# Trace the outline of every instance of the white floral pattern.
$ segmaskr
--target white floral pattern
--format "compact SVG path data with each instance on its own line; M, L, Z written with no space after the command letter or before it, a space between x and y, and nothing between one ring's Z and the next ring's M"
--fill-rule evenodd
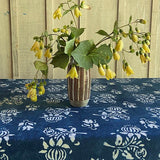
M131 82L131 79L115 79L115 81L123 84L124 82L126 84Z
M152 94L133 94L133 98L134 96L137 102L138 101L145 104L151 104L155 103L156 99L156 97Z
M90 120L86 119L82 122L84 123L80 126L90 128L92 130L97 130L99 126L99 125L96 120L94 120L88 119Z
M94 114L92 115L99 116L103 119L103 120L108 121L111 119L116 119L114 120L118 119L117 120L123 119L126 120L130 120L130 117L128 115L127 110L124 109L120 107L109 107L106 109L97 111L100 113L96 114Z
M130 92L138 92L141 88L137 85L122 85L121 88L122 86L123 90Z
M116 102L116 96L112 94L99 94L101 95L93 96L92 100L93 98L93 102L97 104L102 103L108 103L115 104Z
M18 95L20 96L15 95L15 96L12 97L12 96L9 98L5 98L1 101L0 102L0 106L4 104L13 105L19 105L23 104L23 101L27 99L27 96L25 95Z
M123 93L122 92L118 90L112 89L111 92L113 94L119 95Z
M148 107L145 109L150 112L148 113L152 115L152 117L154 117L160 119L160 108L156 108L158 107L154 108Z
M68 98L68 95L66 94L48 94L46 99L44 100L49 104L54 103L58 103L62 102Z
M156 121L152 121L145 118L140 118L140 123L146 128L150 128L154 129L152 128L158 129L160 126L156 124L158 123Z
M35 105L31 104L29 106L28 104L25 108L25 110L30 111L36 111L40 106Z
M123 103L122 103L125 107L130 108L137 108L136 104L135 103L131 103L127 101L123 101Z
M69 113L75 112L73 113L78 113L78 111L73 111L69 108L65 109L58 108L52 109L54 108L47 108L45 111L48 113L43 113L43 117L40 118L44 118L46 122L53 123L55 123L62 120L63 119L67 118L69 116L73 116Z
M91 91L105 91L107 88L107 86L105 85L98 84L100 85L96 84L94 85L93 85L91 89L93 90Z
M10 134L10 131L8 129L4 128L0 128L0 143L1 145L3 139L9 147L10 146L12 145L10 144L9 143L9 138L12 136L14 136L14 134Z
M114 149L112 154L113 160L116 160L119 156L121 153L121 156L125 158L127 160L133 160L135 159L134 157L139 160L145 160L145 159L147 155L147 151L144 147L146 146L142 143L142 141L138 139L138 138L134 136L132 137L128 137L126 136L124 140L122 136L117 134L116 137L115 145L111 145L106 142L104 142L104 146L109 147Z
M55 92L58 92L64 90L68 89L67 88L67 85L63 84L65 85L59 84L61 85L49 85L46 90L49 92L53 92L51 93Z
M144 131L139 128L140 127L130 125L126 125L122 127L120 131L121 134L126 135L130 138L134 136L135 136L139 139L142 137L140 136L145 136L148 140L147 133L149 131Z
M88 134L84 132L77 132L77 129L74 127L70 127L72 126L68 127L71 129L69 130L63 128L59 128L53 129L50 127L44 129L43 134L44 132L47 136L52 137L54 137L54 139L59 140L61 137L64 141L67 135L73 143L74 142L77 134Z
M26 131L24 130L31 131L29 130L34 129L34 127L36 124L36 122L32 122L28 120L23 120L23 122L19 123L18 128L18 130Z
M9 123L14 119L11 117L15 116L13 117L17 116L18 113L21 113L16 110L18 109L4 109L6 110L2 110L0 113L0 120L3 122L1 123L7 124Z

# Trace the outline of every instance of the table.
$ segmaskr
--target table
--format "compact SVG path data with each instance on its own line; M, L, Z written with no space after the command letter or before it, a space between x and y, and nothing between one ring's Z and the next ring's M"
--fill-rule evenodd
M91 99L87 107L79 108L75 108L71 107L67 99L67 84L66 80L48 80L47 82L46 95L37 98L39 102L35 103L26 98L27 91L24 85L32 80L0 80L0 160L133 160L160 160L160 79L116 79L108 81L104 79L92 79L92 90Z

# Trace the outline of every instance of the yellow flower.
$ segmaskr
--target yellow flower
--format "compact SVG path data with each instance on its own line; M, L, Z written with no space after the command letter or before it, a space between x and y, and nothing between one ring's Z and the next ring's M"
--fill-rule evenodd
M104 70L105 68L106 70L106 65L105 64L102 66Z
M40 41L39 45L41 50L42 49L44 48L44 44L43 41Z
M28 90L32 88L30 86L29 88L29 83L27 84L25 84L25 86L27 89Z
M61 33L65 33L67 31L65 29L61 29Z
M115 49L117 52L122 51L124 45L122 39L120 39L117 43Z
M33 95L35 96L31 96L30 100L31 98L31 101L36 102L37 102L37 95Z
M142 19L140 19L140 23L142 24L146 24L146 20Z
M30 90L29 88L29 91L27 95L27 98L30 98L36 95L36 89L31 88Z
M75 66L73 66L67 74L66 76L67 78L70 77L72 79L77 78L78 80L78 74Z
M147 56L146 55L146 59L149 61L151 61L151 58Z
M115 78L116 75L115 72L114 73L111 69L107 68L106 71L106 75L105 75L107 80L109 80Z
M146 58L142 53L140 56L141 63L146 63Z
M47 49L44 55L44 57L49 58L53 57L52 56L51 52L50 54L50 49Z
M82 15L78 7L76 7L74 11L75 16L78 18Z
M38 51L40 46L39 47L39 42L37 41L36 40L31 49L31 51L37 52L35 51Z
M145 43L144 42L143 46L142 46L146 53L150 53L150 50L147 44Z
M134 72L130 66L128 65L127 65L125 70L128 77L129 76L132 74L134 74Z
M114 52L113 55L114 60L117 60L117 62L120 58L120 54L119 56L118 52Z
M147 39L146 43L149 47L150 44L150 41L148 40Z
M132 41L136 43L139 41L137 40L139 40L137 35L133 34L132 37Z
M36 58L41 59L42 58L42 54L43 54L41 49L39 49L35 55L35 57L38 57Z
M101 76L105 76L105 72L101 64L100 64L98 68L98 71Z
M59 20L62 16L61 9L60 7L54 12L53 17L54 19L58 18Z
M84 9L88 9L88 10L92 8L90 6L85 4L85 1L82 1L81 3L81 7Z
M53 31L54 32L58 32L60 30L58 28L54 28Z
M45 90L44 86L40 86L39 89L39 94L41 95L45 94Z
M150 36L148 34L146 38L148 40L150 40Z

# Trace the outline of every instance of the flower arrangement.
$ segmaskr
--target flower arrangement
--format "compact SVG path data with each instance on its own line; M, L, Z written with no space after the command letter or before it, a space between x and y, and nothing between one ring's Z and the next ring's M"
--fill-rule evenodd
M27 97L36 103L37 99L37 88L40 96L46 92L44 87L46 84L45 79L47 78L48 72L48 66L52 64L54 68L59 68L66 69L66 68L70 62L72 66L65 77L73 79L75 78L78 79L78 74L75 66L81 67L87 70L91 68L95 65L97 66L99 74L106 77L107 80L115 78L116 75L114 71L110 70L109 63L113 58L116 62L122 59L123 67L124 72L129 76L134 73L133 69L131 67L128 63L125 57L124 53L130 53L134 54L139 57L142 63L145 63L150 60L149 54L150 52L149 46L150 44L150 33L142 32L138 29L138 25L142 24L146 24L146 21L143 19L132 20L132 16L130 16L128 24L122 25L124 26L119 26L117 20L114 24L113 30L110 34L103 30L100 30L96 33L103 37L96 43L91 40L80 41L80 37L86 29L84 28L79 28L77 23L77 19L82 15L82 10L86 9L90 11L91 7L84 2L83 0L80 4L76 4L73 0L67 0L63 3L60 3L57 9L53 14L54 19L59 19L71 13L72 19L69 24L63 26L63 28L54 28L52 33L50 34L46 31L39 36L35 36L33 39L35 41L31 49L31 51L35 52L35 56L38 60L34 61L34 65L37 70L36 75L34 79L30 84L26 84L26 86L29 91ZM125 49L123 39L127 38L131 43L129 49ZM42 76L39 83L38 76L38 72L41 72ZM53 46L57 44L57 51L53 52ZM124 28L128 28L128 32L124 32Z

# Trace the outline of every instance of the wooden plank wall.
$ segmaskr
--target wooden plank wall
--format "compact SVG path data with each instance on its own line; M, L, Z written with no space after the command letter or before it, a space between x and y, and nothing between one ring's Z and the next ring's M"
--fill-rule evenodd
M36 70L34 69L33 62L35 58L33 53L30 50L33 43L32 36L39 35L47 29L50 33L54 27L61 26L64 24L70 23L68 22L69 17L64 17L62 21L57 20L53 20L52 16L54 11L57 7L60 1L58 0L0 0L0 18L1 22L0 29L0 57L1 61L0 66L1 70L0 75L0 79L9 78L13 78L15 79L22 78L26 79L34 77ZM141 25L140 30L151 31L152 36L151 45L151 54L150 54L152 61L149 63L142 65L139 58L134 56L134 59L132 54L126 56L129 63L132 67L136 73L132 77L136 77L140 78L145 77L160 77L160 56L159 51L160 43L160 0L99 0L101 1L93 0L86 0L86 3L90 4L92 10L88 11L84 11L82 16L80 19L80 26L86 28L85 33L82 38L82 40L87 39L93 39L96 43L101 37L95 34L99 29L103 29L111 33L113 27L114 21L117 20L122 25L128 22L129 16L132 15L134 19L139 18L143 18L147 20L147 25ZM110 64L110 67L115 70L118 78L127 77L122 70L122 64L120 60L117 64L113 60ZM66 72L60 69L55 69L53 70L51 65L49 73L49 78L65 78ZM92 77L100 77L96 67L92 70ZM124 46L128 47L128 42L126 41ZM75 1L80 2L80 0Z

